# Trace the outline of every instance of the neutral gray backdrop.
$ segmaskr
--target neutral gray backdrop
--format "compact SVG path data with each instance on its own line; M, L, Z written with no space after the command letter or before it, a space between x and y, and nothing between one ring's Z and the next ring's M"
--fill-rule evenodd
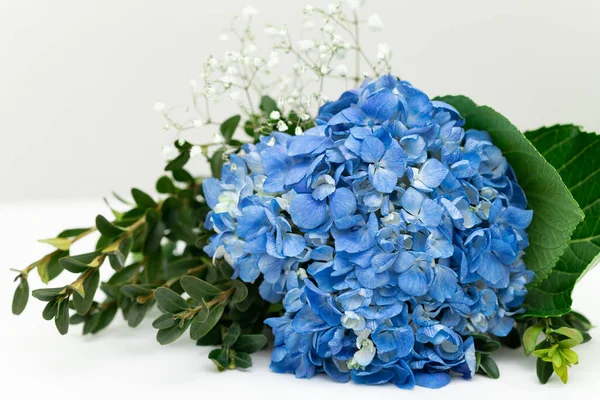
M268 22L287 23L291 32L299 32L304 1L229 0L225 1L57 0L0 0L0 202L27 201L49 198L73 199L106 196L113 190L124 192L133 185L150 190L163 167L161 146L172 138L161 129L164 120L152 110L155 99L172 104L189 101L188 79L198 74L204 58L224 47L217 39L221 28L228 26L232 14L251 2L259 11L258 24ZM367 1L366 13L379 12L386 26L383 36L366 35L365 48L374 48L377 42L386 41L392 46L394 72L432 95L465 94L482 104L491 105L524 130L554 123L574 122L591 131L600 131L600 118L598 110L600 47L600 2L596 0L413 1L405 0ZM316 0L312 3L325 6L326 2Z

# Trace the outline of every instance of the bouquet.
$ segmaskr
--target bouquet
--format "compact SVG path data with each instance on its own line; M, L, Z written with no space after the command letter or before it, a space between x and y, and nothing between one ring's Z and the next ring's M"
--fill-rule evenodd
M263 56L251 25L257 10L248 6L221 37L234 37L240 46L205 61L200 77L191 80L192 105L181 107L155 103L155 109L166 117L165 129L174 133L173 144L162 149L169 160L156 185L157 197L133 188L130 200L114 195L126 208L109 205L111 216L98 215L92 227L68 229L44 241L55 250L18 272L12 313L23 313L30 293L27 276L35 270L46 284L65 271L76 276L70 285L32 290L32 297L47 303L42 318L54 321L60 334L66 334L71 325L82 324L84 334L98 334L121 312L130 327L138 326L150 310L156 307L161 315L153 321L157 341L164 346L187 334L199 345L214 347L209 356L219 370L251 367L251 354L267 347L272 351L271 370L307 378L323 372L336 381L369 384L392 383L401 388L443 387L456 375L469 380L477 373L499 378L493 352L502 346L523 347L525 355L537 356L537 377L544 384L555 374L566 384L569 367L579 362L575 348L589 340L590 321L570 308L573 286L597 263L600 244L599 201L600 138L573 125L557 125L522 133L502 115L461 95L432 98L391 71L391 47L383 43L374 51L360 47L359 33L363 24L376 31L383 26L378 15L362 18L359 0L322 8L307 6L304 10L307 27L320 23L317 38L294 40L284 25L266 25L272 44ZM70 251L72 244L96 232L100 234L93 251L79 255ZM221 120L211 113L214 102L229 101L240 113ZM194 157L204 157L210 165L211 177L196 177L188 162ZM347 86L339 96L327 90L331 81ZM101 283L99 268L113 268L113 276ZM197 140L207 135L198 132L214 133L213 141Z

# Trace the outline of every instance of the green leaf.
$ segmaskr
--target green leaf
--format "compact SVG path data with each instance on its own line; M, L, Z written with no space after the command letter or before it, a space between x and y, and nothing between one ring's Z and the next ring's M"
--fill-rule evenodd
M583 341L583 337L581 333L577 330L572 328L564 327L559 327L561 328L549 330L551 331L550 332L559 334L567 337L580 343Z
M64 230L56 236L59 238L72 238L80 235L88 231L91 228L74 228L72 229L68 229Z
M553 366L551 362L546 362L544 361L540 358L538 358L536 362L536 370L537 376L539 380L542 384L546 384L552 375L554 371L553 370Z
M183 335L190 325L191 320L186 320L182 322L168 328L160 329L158 330L156 338L158 342L162 345L170 344L176 340Z
M261 99L260 105L260 109L263 113L264 116L268 117L272 111L277 111L278 109L277 103L271 97L267 96L263 96Z
M163 287L159 287L154 291L154 296L159 305L167 312L176 313L187 309L188 305L186 301L179 295L170 289Z
M140 209L145 210L149 208L157 208L157 203L153 200L151 196L140 190L134 187L131 191L134 200Z
M252 353L256 352L260 350L266 346L268 341L266 336L261 334L247 334L239 336L239 337L233 347L237 352L248 353Z
M135 302L131 306L127 314L127 322L130 327L137 327L141 323L147 312L149 308L152 303L146 303L142 304Z
M96 218L96 226L99 232L104 236L108 238L113 238L118 236L124 233L125 229L117 226L108 221L104 216L98 215Z
M170 178L166 176L161 176L163 177L159 178L156 184L156 191L162 194L166 194L175 193L177 189L176 188L175 184L173 182Z
M546 325L542 322L539 322L529 327L524 333L523 336L523 345L526 356L527 355L531 354L535 349L537 345L537 341L540 334Z
M85 271L90 268L95 268L100 266L101 257L98 257L102 254L99 250L95 252L87 253L79 255L67 257L63 257L58 260L62 267L70 272L75 273L81 273Z
M69 313L68 298L64 298L59 301L58 304L55 317L55 324L57 329L61 335L65 335L68 331L69 325Z
M84 296L83 298L78 292L73 292L73 302L75 309L78 314L83 315L87 313L94 299L95 294L99 284L100 278L100 274L97 268L91 275L86 278L83 284Z
M55 318L57 310L57 301L55 300L50 300L46 305L44 309L43 308L42 317L46 320L51 320Z
M184 276L180 279L180 283L185 292L189 294L194 300L199 301L202 299L209 299L217 295L221 292L218 288L196 277L192 276Z
M240 325L237 323L233 323L227 330L224 335L223 338L223 345L226 346L232 346L237 340L240 335L241 331Z
M60 287L58 288L49 288L37 289L32 292L32 296L42 301L50 301L55 299L61 295L65 293L65 287Z
M196 314L193 319L193 323L201 323L205 322L208 318L210 312L209 307L206 303L204 299L200 299L200 304L202 307Z
M250 355L246 353L237 353L234 357L233 362L234 360L234 366L237 368L246 369L251 367L252 365L252 359Z
M172 160L166 165L165 170L168 171L173 171L182 169L188 161L189 161L190 157L189 151L184 151L179 154L176 158Z
M100 311L96 313L84 323L83 333L85 334L89 333L94 334L107 327L112 321L117 313L118 309L116 302L111 303Z
M12 306L12 313L16 315L20 315L24 310L27 304L29 296L29 287L28 280L23 276L19 276L19 284L16 289L13 297Z
M70 247L72 242L68 239L66 238L56 237L58 238L54 238L38 240L38 242L43 243L49 244L60 250L64 251L69 250Z
M488 355L482 355L480 362L480 369L489 377L493 379L499 379L500 373L498 367L494 360Z
M216 349L211 351L208 356L213 362L217 367L219 371L222 371L229 368L230 364L229 353L228 349L223 348L221 349Z
M232 304L236 304L241 302L245 300L247 298L248 294L248 289L244 283L236 279L231 281L232 285L235 289L235 291L232 296L231 300Z
M190 335L191 339L195 340L199 340L211 330L220 320L222 315L225 308L225 303L219 303L211 308L207 320L201 323L194 321L190 330Z
M124 285L120 290L120 291L124 296L133 299L135 299L139 296L144 296L148 295L152 293L152 289L148 287L139 285Z
M225 138L225 142L228 143L230 142L234 133L238 126L241 119L241 115L236 115L229 118L221 124L220 129L221 135Z
M465 129L477 129L489 132L495 145L499 147L515 172L519 183L527 196L529 208L534 211L532 223L527 230L530 244L525 253L524 262L528 269L534 272L535 276L529 287L533 288L539 285L550 273L552 269L567 247L569 238L583 217L582 211L554 168L536 149L523 134L504 117L489 107L477 105L465 96L447 96L439 99L455 107L465 119ZM528 315L553 315L562 310L564 305L550 302L544 304L530 301L525 305Z
M174 317L172 314L163 314L157 318L153 321L152 326L156 329L166 329L171 327L178 323L178 322Z
M566 321L574 328L582 332L587 332L592 328L592 324L586 317L579 313L574 311L572 311L565 316Z
M215 178L220 179L224 162L223 157L225 153L225 148L221 148L216 150L209 160L211 169L212 176Z
M526 137L531 141L536 148L557 171L585 214L585 219L575 230L564 252L549 275L536 286L529 289L524 305L529 315L544 316L557 316L569 312L572 302L571 294L576 283L591 268L600 261L600 200L600 136L593 133L587 133L572 125L557 125L525 133Z

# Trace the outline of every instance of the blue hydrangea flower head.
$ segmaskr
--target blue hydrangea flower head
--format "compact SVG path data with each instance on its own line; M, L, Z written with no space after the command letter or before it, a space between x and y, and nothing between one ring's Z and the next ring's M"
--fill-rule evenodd
M470 378L475 372L474 334L508 335L533 275L521 261L528 242L526 230L533 214L510 166L487 132L463 129L464 121L452 106L432 99L409 83L387 75L344 93L339 100L324 104L315 120L316 126L296 137L277 131L246 147L223 167L223 178L203 181L204 194L211 209L205 225L216 232L205 250L211 257L225 257L234 269L234 276L248 282L260 281L260 295L270 302L284 301L285 315L265 321L276 334L271 369L306 378L322 372L336 380L370 384L392 383L404 389L415 386L440 387L448 383L452 374Z

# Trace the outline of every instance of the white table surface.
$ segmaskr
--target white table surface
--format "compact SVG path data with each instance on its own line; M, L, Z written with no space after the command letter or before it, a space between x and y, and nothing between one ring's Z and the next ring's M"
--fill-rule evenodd
M500 350L494 357L500 367L501 378L495 381L478 375L471 382L456 378L446 387L438 391L419 388L409 391L401 390L391 385L377 387L352 384L338 384L323 376L318 376L310 380L298 380L292 375L275 374L269 371L269 350L253 356L254 365L250 370L218 372L207 358L209 348L195 346L192 341L184 337L169 346L160 346L156 341L150 317L143 321L140 327L132 329L119 317L105 330L94 336L81 336L80 326L71 327L68 336L60 336L52 323L40 318L44 303L32 298L22 316L13 316L10 309L15 275L9 268L21 269L50 250L48 245L37 243L37 239L53 237L64 228L90 226L97 213L108 213L101 201L39 202L18 204L0 203L0 331L0 391L6 398L80 399L123 398L149 399L186 398L208 399L217 394L233 399L308 399L337 398L360 399L374 397L378 399L417 398L422 400L444 396L455 398L517 399L526 394L546 399L563 398L584 395L583 399L600 392L600 338L597 330L592 330L593 341L578 348L580 364L571 369L568 385L562 385L555 376L547 385L539 385L535 373L535 359L523 356L521 350ZM594 269L578 285L574 295L574 309L583 313L595 323L600 323L600 269ZM42 285L36 273L31 273L30 286L36 288ZM79 245L81 250L91 249L91 241ZM71 277L65 275L56 285L69 282Z

